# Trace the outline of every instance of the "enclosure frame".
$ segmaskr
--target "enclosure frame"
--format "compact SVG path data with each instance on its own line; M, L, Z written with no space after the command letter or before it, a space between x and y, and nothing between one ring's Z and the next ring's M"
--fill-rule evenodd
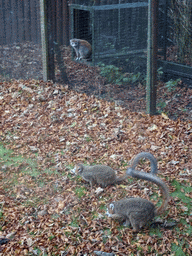
M70 38L74 38L74 10L81 10L88 11L90 12L90 16L92 23L92 65L95 66L96 62L97 56L95 52L95 12L98 11L115 10L113 9L118 10L118 18L119 20L120 18L120 10L122 9L126 9L140 7L148 7L148 2L139 2L139 7L137 2L133 3L117 4L104 5L96 6L87 6L76 4L69 4L70 14L70 22L71 26L70 33ZM114 54L110 54L100 55L99 58L100 59L108 58L125 56L125 54L123 53L118 53ZM141 49L139 50L131 50L125 53L128 56L135 54L143 53L145 49ZM118 23L119 24L120 23L118 19ZM120 32L120 27L119 30ZM119 32L118 35L120 34Z

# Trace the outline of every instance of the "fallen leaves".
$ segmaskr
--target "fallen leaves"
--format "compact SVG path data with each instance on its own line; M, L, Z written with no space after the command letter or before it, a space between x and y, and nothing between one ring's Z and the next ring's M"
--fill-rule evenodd
M126 185L109 186L103 190L95 188L93 194L86 182L70 173L75 164L79 162L106 164L117 170L119 176L124 172L133 156L142 151L152 151L158 162L159 176L169 184L171 193L176 189L171 186L171 181L187 182L191 187L191 161L192 124L190 121L172 120L165 115L151 117L141 112L135 113L113 103L98 99L94 96L78 93L60 85L55 85L50 82L45 83L41 81L28 80L20 81L4 82L1 86L1 129L0 134L2 142L7 149L14 149L9 158L15 157L16 161L9 164L2 155L0 175L1 179L0 211L1 235L12 240L6 245L2 245L4 255L26 255L30 253L36 255L44 254L53 255L77 255L88 254L92 255L94 251L114 252L118 255L124 255L140 253L144 255L171 253L173 243L178 244L178 235L187 229L185 225L177 226L178 229L168 230L164 228L159 228L161 236L155 233L149 228L135 236L130 228L126 227L122 229L118 225L112 228L105 215L106 205L112 201L121 199L126 196L138 196L149 199L150 194L155 191L159 197L159 192L155 187L140 181L128 181ZM165 219L181 221L181 216L187 219L187 223L191 223L190 211L179 197L175 197L171 202ZM140 169L150 170L148 164L141 164ZM192 245L185 246L186 254L190 252ZM191 198L191 192L184 192L185 196ZM16 158L24 155L24 159ZM188 233L182 235L186 239ZM151 201L157 201L154 196Z

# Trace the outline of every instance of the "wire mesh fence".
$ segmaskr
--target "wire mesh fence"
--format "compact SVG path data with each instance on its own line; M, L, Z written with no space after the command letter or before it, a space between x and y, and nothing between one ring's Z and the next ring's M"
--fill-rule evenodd
M146 59L144 60L146 56L147 38L147 13L148 5L147 1L125 1L122 3L115 1L97 1L86 6L78 4L78 1L74 1L70 6L72 23L71 37L84 39L92 44L92 61L94 65L101 62L110 65L122 66L127 72L144 71L146 68Z
M0 38L0 45L11 44L16 42L31 41L35 43L40 43L40 25L39 0L27 0L23 1L19 0L0 0L0 19L1 23Z
M166 58L168 61L172 61L190 66L192 66L192 2L189 0L184 1L178 0L171 0L167 6L168 12L167 10L168 26L167 41L169 42L167 46L167 54Z
M19 0L0 0L0 18L1 22L0 37L0 80L19 79L25 79L32 78L37 79L42 78L42 60L41 56L40 35L40 23L39 0L27 0L23 1Z
M61 45L69 45L69 33L71 38L78 38L86 40L92 45L92 65L111 65L112 68L118 67L123 72L131 74L125 81L133 81L139 77L144 79L146 71L147 25L148 19L147 14L148 4L148 0L94 0L90 1L82 0L70 0L68 4L63 0L50 0L53 19L50 19L53 23L51 28L54 41ZM2 28L0 31L0 73L1 79L20 78L28 79L29 78L42 79L42 66L40 26L40 13L38 0L0 0L0 17ZM190 76L192 59L192 19L191 12L192 8L190 0L183 1L177 0L159 0L159 7L158 32L159 59L165 60L169 63L175 63L185 65L188 69L173 66L166 66L167 71L174 70L174 75L182 75L186 72L189 79L192 79Z
M159 20L159 26L161 33L159 33L159 59L164 60L164 63L160 62L160 65L165 65L165 72L168 79L175 79L179 77L188 84L192 86L192 2L189 0L184 1L178 0L173 0L169 1L165 0L164 5L160 6L159 11L159 16L163 18Z

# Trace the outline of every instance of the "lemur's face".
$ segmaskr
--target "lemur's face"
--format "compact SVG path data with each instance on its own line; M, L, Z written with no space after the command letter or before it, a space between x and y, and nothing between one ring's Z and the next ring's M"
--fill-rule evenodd
M80 172L81 174L83 170L83 166L80 164L76 164L74 168L74 169L71 170L72 173L76 175L80 174Z
M78 41L75 39L71 39L70 41L70 45L75 48L76 47L78 46Z
M76 171L75 169L77 176L79 174L80 175L83 171L83 165L81 164L77 164L75 167Z

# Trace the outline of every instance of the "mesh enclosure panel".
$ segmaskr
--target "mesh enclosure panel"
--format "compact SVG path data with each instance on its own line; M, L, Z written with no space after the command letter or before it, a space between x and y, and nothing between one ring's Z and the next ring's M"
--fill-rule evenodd
M40 23L39 0L27 0L23 1L19 0L0 0L0 18L1 22L0 39L0 81L7 80L14 78L17 79L23 78L22 79L34 78L37 79L42 79L42 67L41 48Z
M164 67L165 72L164 76L166 80L180 78L188 84L192 85L192 4L191 0L182 1L178 0L170 0L172 1L165 0L163 5L160 5L159 12L159 37L158 35L159 43L158 41L159 50L158 52L160 65Z
M103 1L91 2L89 6L84 6L88 3L85 1L81 1L81 6L79 1L75 1L70 5L72 17L72 32L71 37L74 38L84 39L91 43L93 48L92 59L94 65L100 63L111 64L123 67L128 72L146 72L146 53L147 43L148 1L126 1L122 2L112 1ZM85 21L80 15L87 18Z

